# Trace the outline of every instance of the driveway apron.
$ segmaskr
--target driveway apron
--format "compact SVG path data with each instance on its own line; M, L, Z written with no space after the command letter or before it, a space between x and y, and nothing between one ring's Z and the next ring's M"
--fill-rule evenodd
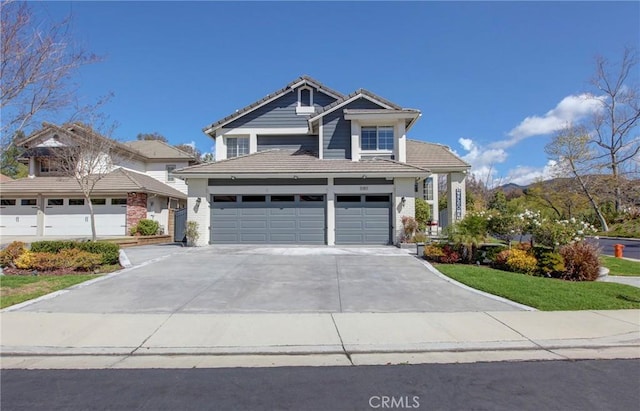
M73 289L56 297L26 306L20 311L88 313L262 313L351 312L453 312L518 310L514 306L478 294L449 283L431 272L416 258L394 247L363 248L303 247L257 247L210 246L190 249L159 247L127 251L133 263L133 268L90 285ZM140 260L152 257L144 264Z

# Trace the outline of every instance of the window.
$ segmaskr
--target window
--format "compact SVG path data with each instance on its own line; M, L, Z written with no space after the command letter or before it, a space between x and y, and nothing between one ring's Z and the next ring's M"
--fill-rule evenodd
M265 202L266 200L266 196L262 195L243 195L242 198L242 202Z
M43 158L41 159L40 160L40 172L43 173L51 173L62 172L63 170L60 161L52 159Z
M69 199L69 206L83 206L85 203L85 199Z
M350 195L338 195L337 197L336 195L336 200L338 203L349 202L361 202L361 196L357 195L354 196Z
M48 199L47 201L47 205L50 206L62 206L64 203L63 199Z
M312 105L311 101L311 90L309 89L301 89L300 92L300 106L307 107L311 106Z
M104 198L92 198L91 201L92 204L95 205L106 205L106 199Z
M227 153L227 158L232 158L240 156L249 154L249 137L226 137Z
M298 100L296 110L296 114L301 115L307 115L315 113L315 108L313 104L313 89L307 86L298 88Z
M389 196L387 195L367 195L365 199L366 202L381 202L388 203L389 201Z
M274 202L293 202L296 200L295 199L294 195L272 195L271 197L271 201Z
M217 195L213 196L213 201L216 202L236 202L237 197L232 195L226 195L228 196L222 195Z
M319 202L324 201L324 196L322 195L300 195L300 201L303 202Z
M382 150L389 151L393 150L394 142L393 126L367 126L361 128L361 149L367 151Z
M36 206L37 204L37 200L35 199L21 199L21 205L24 206Z
M424 184L423 186L424 190L423 199L425 200L429 200L429 201L433 200L433 177L428 177L428 178L424 180Z
M15 206L16 204L16 200L14 199L1 199L0 201L0 205L3 206Z
M111 200L111 204L114 205L126 205L127 203L127 199L125 198L112 198Z
M169 182L173 182L175 178L174 177L172 173L176 168L176 166L174 165L168 165L166 166L167 176L167 181Z

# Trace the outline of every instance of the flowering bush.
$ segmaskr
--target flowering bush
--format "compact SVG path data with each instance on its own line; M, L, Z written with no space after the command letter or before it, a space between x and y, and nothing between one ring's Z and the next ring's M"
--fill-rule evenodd
M443 247L437 244L430 244L426 246L425 245L424 251L423 253L425 258L430 261L436 262L440 262L440 258L444 256Z
M582 241L586 235L595 234L597 231L593 225L583 221L579 221L574 218L567 220L555 220L557 221L544 220L531 231L535 242L554 249L575 242Z
M512 249L508 255L505 264L509 271L517 272L526 274L531 275L535 274L537 270L537 262L536 258L532 255L523 250L516 249Z
M564 259L565 270L561 277L566 280L579 281L593 281L598 278L600 266L599 255L599 249L594 245L587 242L575 242L564 246L560 249L560 253Z

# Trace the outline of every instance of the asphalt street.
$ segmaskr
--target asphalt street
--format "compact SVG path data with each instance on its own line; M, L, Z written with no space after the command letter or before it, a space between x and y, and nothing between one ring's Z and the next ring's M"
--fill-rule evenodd
M606 255L613 256L614 254L614 250L613 246L616 244L620 244L624 245L623 253L624 257L636 259L640 260L640 240L613 239L609 238L601 238L597 241L602 249L602 253Z
M232 410L365 410L388 409L443 410L636 410L640 401L640 360L587 360L581 361L518 362L342 367L252 368L165 370L3 370L1 375L2 391L0 406L3 411L22 410Z

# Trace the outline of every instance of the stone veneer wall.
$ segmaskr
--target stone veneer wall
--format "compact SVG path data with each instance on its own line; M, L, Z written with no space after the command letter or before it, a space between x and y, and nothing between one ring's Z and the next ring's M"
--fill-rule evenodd
M127 193L127 225L126 230L127 236L131 228L137 225L138 221L147 217L147 193Z

